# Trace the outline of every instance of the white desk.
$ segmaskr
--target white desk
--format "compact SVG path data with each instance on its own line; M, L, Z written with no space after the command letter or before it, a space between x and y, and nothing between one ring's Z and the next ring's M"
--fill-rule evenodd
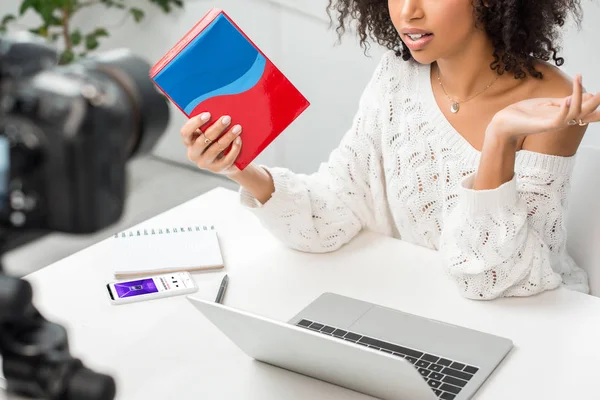
M285 322L323 291L332 291L429 317L508 337L514 340L516 348L478 393L477 399L493 400L542 399L599 399L597 382L600 365L600 299L564 290L558 290L530 298L479 302L462 298L443 271L436 252L368 233L362 234L338 252L322 255L298 253L283 246L262 228L254 217L240 206L235 192L217 189L154 218L141 225L174 225L214 222L220 231L230 282L224 303ZM113 374L117 381L119 399L130 400L145 399L302 399L367 399L363 395L251 360L215 328L182 297L118 306L109 305L103 284L112 278L105 241L26 277L34 286L36 304L44 315L68 328L72 352L92 368ZM201 288L196 296L213 299L224 271L194 274Z

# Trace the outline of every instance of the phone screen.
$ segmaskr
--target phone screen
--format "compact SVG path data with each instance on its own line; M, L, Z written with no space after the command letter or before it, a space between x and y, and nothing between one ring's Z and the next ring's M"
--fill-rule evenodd
M163 278L148 278L139 280L119 282L114 283L114 291L118 298L121 298L137 296L168 290L167 281Z

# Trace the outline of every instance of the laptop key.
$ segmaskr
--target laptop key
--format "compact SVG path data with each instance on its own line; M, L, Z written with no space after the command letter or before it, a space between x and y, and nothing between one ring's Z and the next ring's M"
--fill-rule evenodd
M430 363L422 360L420 360L415 363L415 365L418 367L425 368L429 367Z
M445 383L439 388L447 392L453 393L454 394L458 394L462 388L456 387Z
M426 354L425 354L420 358L423 360L427 361L431 363L436 363L439 359L440 358L432 355Z
M437 389L433 389L433 392L438 396L442 395L443 392L442 391Z
M442 384L442 382L436 380L430 379L428 379L427 383L428 383L430 387L435 388L439 388Z
M413 364L415 364L418 360L415 358L408 356L406 356L405 359Z
M322 324L318 324L320 323L313 322L310 326L310 328L314 329L318 331L325 326Z
M345 331L340 329L335 329L335 331L333 333L334 336L342 337L348 333L348 332Z
M462 388L463 387L468 383L467 381L450 376L446 376L442 379L444 383L445 382Z
M442 371L444 368L443 366L436 364L432 364L427 368L433 371L438 372Z
M381 351L391 354L393 354L393 352L389 350L385 349L381 349Z
M444 374L452 376L456 378L462 379L467 381L470 380L473 375L460 371L450 368L444 368L441 372Z
M433 379L441 381L444 377L444 375L439 373L433 372L431 372L430 378Z
M420 374L424 377L428 377L431 371L421 368L418 369L418 370Z
M330 326L325 326L321 329L321 333L322 332L330 334L335 331L335 328L334 328Z
M453 361L446 359L443 358L438 361L435 363L445 366L449 366L453 363L451 362Z
M466 365L461 363L455 362L453 362L451 366L450 364L450 367L458 370L463 370L463 369L465 366Z
M476 367L470 366L466 366L463 370L468 373L475 374L478 370L478 368Z
M451 400L455 399L456 396L453 394L446 392L444 392L441 396L440 398L443 400Z
M416 358L420 358L424 353L413 349L411 349L396 345L391 345L391 350Z
M312 321L309 321L304 319L302 320L297 324L300 326L305 327L309 327L307 326L311 325Z
M361 338L361 335L359 335L355 333L350 332L346 334L344 338L347 339L349 339L356 342L357 341Z
M397 345L372 338L364 336L360 338L360 342L364 342L370 345L388 349L389 350L416 358L420 358L423 354L422 352L411 349L406 348Z

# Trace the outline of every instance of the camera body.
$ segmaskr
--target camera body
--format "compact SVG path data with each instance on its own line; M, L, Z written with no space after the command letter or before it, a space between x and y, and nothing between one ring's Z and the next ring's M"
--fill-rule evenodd
M130 105L123 101L122 89L99 73L93 75L80 73L63 69L43 71L24 82L16 85L13 91L4 95L0 102L3 114L0 121L0 134L6 142L1 149L10 160L11 167L8 176L6 197L0 215L3 222L19 229L37 229L77 233L87 233L96 231L115 222L120 218L125 197L125 183L124 174L127 155L124 136L120 133L133 130Z
M41 53L51 54L46 44L32 45L30 41L26 50L39 56L32 59L35 65L19 69L12 65L16 58L26 65L27 57L3 57L0 52L0 71L4 71L0 79L0 124L0 159L10 160L7 165L1 165L4 182L0 182L0 224L18 230L30 230L55 231L79 234L95 232L118 221L122 214L126 195L126 163L132 155L149 151L166 128L169 117L166 99L154 88L147 75L148 67L146 63L125 50L118 50L91 57L72 65L56 66L36 71L36 67L48 63L38 58ZM8 45L0 43L0 49L19 51L18 43L14 41ZM21 76L11 76L10 71L19 71Z
M169 119L168 101L156 88L149 78L150 65L125 49L106 52L69 65L57 66L57 51L41 38L27 32L18 32L0 37L0 255L29 232L93 233L112 224L121 217L126 197L126 162L134 156L147 153L166 129ZM29 398L59 400L113 400L116 390L115 381L109 376L94 372L70 355L66 329L45 319L32 304L33 290L26 280L4 275L0 263L0 358L8 392Z

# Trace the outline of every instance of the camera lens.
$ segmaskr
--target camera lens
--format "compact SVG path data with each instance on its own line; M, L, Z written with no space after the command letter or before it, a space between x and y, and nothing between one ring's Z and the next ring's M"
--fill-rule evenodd
M128 143L128 155L132 156L149 152L167 128L169 117L168 101L156 88L148 76L151 66L143 59L135 55L127 49L117 49L89 57L81 62L89 68L89 64L93 65L92 69L100 70L109 76L124 90L128 97L135 115L131 116L135 119L135 130L131 139Z
M84 367L77 370L71 377L68 386L65 400L110 400L114 399L116 392L116 385L114 379L109 376L95 372L87 368Z

